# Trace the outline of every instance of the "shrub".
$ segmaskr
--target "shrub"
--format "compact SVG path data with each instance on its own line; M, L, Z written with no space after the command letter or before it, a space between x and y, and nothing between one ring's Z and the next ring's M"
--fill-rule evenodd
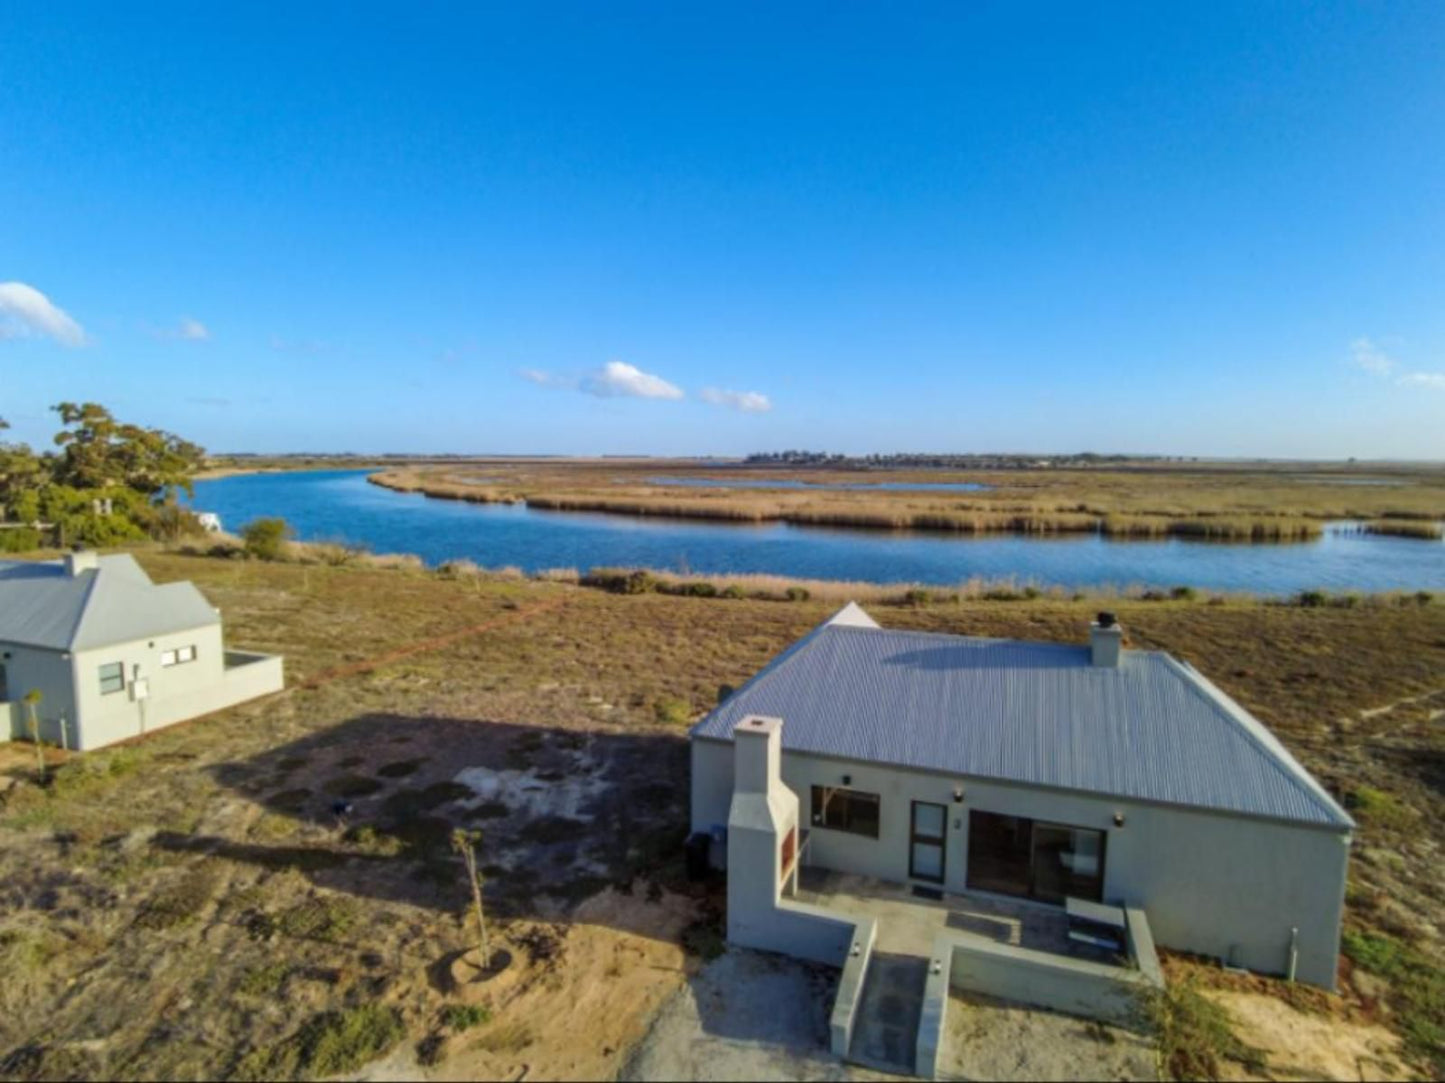
M792 602L798 602L810 600L811 595L808 589L800 586L789 586L785 592L785 599Z
M1189 586L1182 585L1171 588L1170 596L1173 600L1180 601L1194 601L1197 597L1197 593L1195 589Z
M480 1005L460 1004L450 1004L442 1010L441 1020L443 1025L454 1031L464 1031L490 1021L491 1013L488 1008Z
M1313 608L1325 606L1328 602L1328 597L1325 592L1317 590L1301 591L1296 597L1296 602L1300 607Z
M745 592L742 587L736 584L731 584L720 593L720 597L731 599L742 599L746 597Z
M1262 1070L1264 1062L1261 1051L1245 1044L1233 1032L1229 1015L1223 1008L1200 993L1191 980L1166 987L1145 1001L1146 1014L1157 1032L1160 1055L1169 1078L1177 1080L1216 1080L1221 1078L1221 1060L1235 1060L1254 1073Z
M907 591L904 596L903 603L916 607L921 607L927 605L930 600L930 594L928 590L914 588Z
M283 556L288 541L294 536L294 532L284 519L271 517L264 517L251 521L242 528L241 534L247 554L260 560L275 561Z

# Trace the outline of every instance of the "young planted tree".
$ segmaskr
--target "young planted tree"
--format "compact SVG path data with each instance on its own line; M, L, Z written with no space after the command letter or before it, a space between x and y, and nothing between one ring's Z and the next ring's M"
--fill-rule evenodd
M472 893L475 913L479 935L478 943L481 966L484 971L490 967L490 957L488 937L483 906L482 887L482 876L477 865L475 847L481 840L481 832L456 828L452 834L452 846L462 857L465 864Z
M33 689L24 694L23 701L27 709L28 721L28 730L36 751L38 776L38 780L42 785L46 781L47 771L43 744L40 738L39 724L37 708L43 697L40 689Z

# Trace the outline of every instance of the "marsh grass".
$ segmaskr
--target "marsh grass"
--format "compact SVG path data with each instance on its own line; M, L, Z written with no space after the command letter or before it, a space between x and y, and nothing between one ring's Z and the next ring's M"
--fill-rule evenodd
M1437 541L1445 537L1445 528L1438 522L1398 519L1384 519L1364 523L1361 528L1366 534L1383 535Z

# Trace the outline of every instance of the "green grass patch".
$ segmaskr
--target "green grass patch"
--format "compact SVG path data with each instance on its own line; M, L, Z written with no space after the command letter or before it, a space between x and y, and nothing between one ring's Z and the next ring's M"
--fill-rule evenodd
M1402 830L1411 825L1417 818L1415 811L1387 792L1367 786L1360 786L1346 794L1346 806L1366 824L1394 831Z
M368 1003L350 1009L326 1012L314 1016L292 1035L276 1046L255 1050L240 1061L233 1074L239 1078L274 1080L321 1078L353 1072L388 1052L405 1037L405 1029L399 1012L392 1006Z
M1387 935L1348 930L1342 936L1342 951L1356 965L1387 980L1390 984L1388 1000L1398 1019L1400 1028L1411 1051L1429 1061L1437 1078L1445 1076L1445 971L1432 960L1405 942Z
M290 937L318 940L335 943L340 941L357 923L356 906L347 899L322 897L317 896L283 912L276 923L276 930Z
M144 929L159 930L181 927L193 921L214 896L218 878L216 870L205 866L184 871L177 880L163 887L144 902L135 920L137 926Z
M275 962L250 968L243 973L237 985L238 992L252 996L264 998L278 995L290 971L290 964L283 962Z
M441 1023L452 1031L461 1032L491 1021L491 1011L483 1005L450 1004L446 1006L441 1012Z
M654 712L658 722L665 725L684 726L690 722L692 710L690 705L686 700L671 696L661 696L654 702Z
M1145 1003L1146 1016L1153 1025L1158 1037L1161 1058L1167 1078L1183 1081L1220 1079L1222 1061L1233 1060L1256 1074L1264 1067L1263 1052L1240 1040L1234 1033L1229 1015L1221 1006L1205 997L1192 981L1184 981L1170 986L1148 998Z

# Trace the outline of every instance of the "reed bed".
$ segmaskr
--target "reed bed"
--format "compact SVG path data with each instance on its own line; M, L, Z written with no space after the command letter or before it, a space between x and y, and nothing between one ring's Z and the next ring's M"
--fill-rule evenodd
M1440 522L1435 522L1407 519L1387 519L1362 523L1361 530L1365 533L1437 541L1445 537L1445 530Z
M984 535L1062 536L1094 533L1115 539L1187 538L1236 543L1285 543L1317 540L1331 519L1348 518L1370 521L1369 533L1438 539L1440 518L1445 518L1445 490L1432 478L1423 478L1410 491L1420 506L1402 505L1400 490L1371 497L1378 505L1358 506L1359 490L1332 507L1314 487L1280 485L1272 476L1121 475L1046 471L988 478L994 489L962 500L902 491L878 493L719 489L699 490L646 484L635 471L657 467L586 464L508 466L489 463L486 474L469 481L456 473L411 469L386 470L369 476L372 483L400 491L481 503L518 503L537 509L741 523L787 522L803 526ZM1064 500L1066 482L1082 499Z

